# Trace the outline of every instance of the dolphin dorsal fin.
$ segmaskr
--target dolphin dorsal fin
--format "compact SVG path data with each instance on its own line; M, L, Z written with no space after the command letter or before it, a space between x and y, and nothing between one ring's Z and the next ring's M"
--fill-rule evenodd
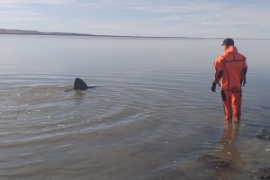
M74 82L74 89L77 90L84 90L88 89L88 87L86 83L81 79L80 78L76 78Z

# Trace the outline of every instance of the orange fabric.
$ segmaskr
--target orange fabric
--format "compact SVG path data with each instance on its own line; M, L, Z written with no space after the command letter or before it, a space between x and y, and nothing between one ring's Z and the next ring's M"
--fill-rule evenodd
M246 57L239 53L235 46L231 46L219 57L218 57L214 63L215 75L213 82L218 83L220 82L221 88L221 92L223 103L225 118L227 122L231 122L234 115L234 121L238 122L241 118L242 95L242 86L241 82L245 79L245 73L243 73L243 70L248 68L246 61ZM222 72L222 76L218 76L220 72Z
M240 122L241 116L242 98L242 93L240 92L235 92L223 90L222 89L221 94L223 102L224 111L226 122L231 123L232 121L233 116L235 122Z
M244 68L248 69L246 62L246 57L239 53L238 52L237 48L234 46L230 46L224 53L224 54L217 58L215 62L214 63L214 68L216 72L216 74L213 81L214 82L219 83L219 78L218 80L217 75L220 71L224 71L221 79L221 89L228 90L237 89L235 90L241 91L241 81L245 78L242 72Z

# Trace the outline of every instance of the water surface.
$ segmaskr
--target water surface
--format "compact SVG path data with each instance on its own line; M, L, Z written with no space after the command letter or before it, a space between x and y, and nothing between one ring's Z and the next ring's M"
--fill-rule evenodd
M3 46L0 50L0 125L0 179L255 179L258 168L270 166L270 142L255 139L256 132L263 128L270 129L269 81L270 74L269 51L270 40L235 40L239 51L246 55L249 67L246 87L243 88L243 98L242 123L238 126L226 126L219 91L213 94L210 89L213 74L213 61L224 51L220 45L222 40L216 39L153 39L40 36L0 35L0 42ZM83 91L63 92L71 87L76 76L84 79L90 86L94 85L98 88Z

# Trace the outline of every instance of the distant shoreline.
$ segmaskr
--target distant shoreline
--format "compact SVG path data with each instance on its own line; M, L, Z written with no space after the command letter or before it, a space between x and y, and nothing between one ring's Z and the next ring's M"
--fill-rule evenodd
M93 34L79 33L75 33L57 32L43 32L32 30L26 30L8 29L0 29L0 36L1 34L6 35L42 35L61 36L79 36L98 37L102 37L121 38L143 38L162 39L225 39L223 38L217 37L219 38L211 38L193 37L186 37L168 36L167 37L161 36L135 36L129 35L131 36L125 35L99 35ZM257 40L270 40L269 38L261 39L263 38L233 38L236 39Z
M179 38L184 39L204 39L206 38L192 37L169 37L151 36L133 36L115 35L99 35L93 34L75 33L55 32L44 32L28 30L22 30L4 29L0 29L0 34L15 35L44 35L61 36L84 36L101 37L106 37L131 38L154 38L171 39Z
M60 36L82 36L101 37L105 37L124 38L147 38L158 39L156 38L163 39L224 39L222 38L210 38L192 37L186 37L168 36L133 36L115 35L101 35L93 34L75 33L56 32L44 32L32 30L28 30L10 29L0 29L0 34L15 35L41 35Z

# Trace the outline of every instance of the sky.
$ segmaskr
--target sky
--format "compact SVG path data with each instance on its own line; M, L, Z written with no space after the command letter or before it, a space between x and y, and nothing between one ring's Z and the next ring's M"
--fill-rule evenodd
M230 37L233 38L270 38L270 0L0 0L0 29L11 29L34 30L45 32L61 32L84 33L102 35L146 36L187 37L218 38Z

